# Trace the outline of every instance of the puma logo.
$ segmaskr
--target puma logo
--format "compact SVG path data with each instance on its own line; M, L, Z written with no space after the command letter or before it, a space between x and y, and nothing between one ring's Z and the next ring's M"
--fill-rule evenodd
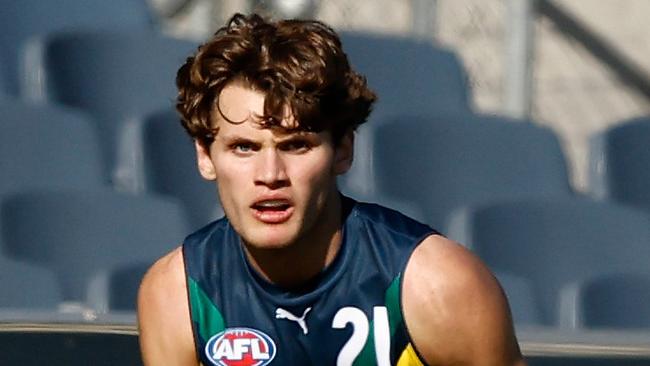
M302 328L303 334L308 335L308 330L305 319L307 315L311 309L311 307L306 308L301 317L298 317L286 310L281 308L276 308L276 319L285 319L297 322L300 327Z

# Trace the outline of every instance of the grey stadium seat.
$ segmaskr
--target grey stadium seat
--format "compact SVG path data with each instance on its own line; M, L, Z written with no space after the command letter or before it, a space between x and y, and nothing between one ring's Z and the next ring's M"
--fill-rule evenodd
M7 192L32 188L84 188L88 189L105 186L108 180L106 172L102 165L97 137L90 117L76 110L67 107L36 105L24 103L17 100L0 99L0 125L3 131L0 135L0 196Z
M650 274L617 272L602 274L586 280L579 284L576 298L576 318L580 327L587 328L649 329L650 329Z
M133 160L137 158L138 131L126 128L135 128L144 116L162 108L174 106L177 92L175 85L176 72L196 46L193 42L178 40L147 32L68 32L53 34L44 39L43 67L47 75L44 92L49 100L86 110L96 118L106 160L111 167L116 167L118 163L125 163L127 172L117 173L118 184L122 173L130 179L128 170L133 168Z
M66 301L85 301L89 283L95 276L119 265L138 262L152 262L181 243L188 230L185 215L178 202L151 196L121 194L111 191L34 191L14 194L4 199L1 211L3 239L7 255L49 267L57 274Z
M516 200L480 205L457 211L453 219L456 226L465 228L465 238L469 245L486 263L496 273L506 272L530 280L536 297L539 301L544 324L557 325L561 323L559 313L562 289L568 285L605 273L633 271L650 275L648 263L650 256L650 216L643 211L615 204L576 198L554 199Z
M218 198L216 186L214 182L204 180L200 175L197 167L196 154L193 141L187 134L180 123L180 118L176 111L169 109L149 115L146 119L143 129L143 163L146 186L148 191L176 197L184 203L193 227L197 229L219 217L223 214Z
M650 116L626 121L592 136L590 156L590 190L599 198L617 201L650 210L650 154Z
M368 124L366 133L370 134L371 168L366 177L360 180L368 180L376 195L384 195L420 205L429 224L443 232L448 232L448 216L456 209L465 205L517 197L568 197L572 195L566 168L565 159L557 138L551 130L529 123L498 117L481 116L449 118L413 116L404 115L383 121L374 126Z
M152 29L152 15L146 0L60 0L54 1L32 0L0 0L0 46L5 57L5 67L2 72L7 79L10 94L19 95L22 82L19 75L30 76L28 71L21 64L24 60L23 47L27 41L34 37L38 37L54 31L77 29Z
M377 93L379 98L375 109L381 112L398 114L405 113L438 113L442 110L455 110L470 111L470 105L468 99L469 89L465 72L459 59L449 50L435 46L430 42L400 37L348 31L340 33L343 48L355 70L366 76L369 86Z
M3 255L0 255L0 309L24 309L55 310L63 298L54 273L45 268L13 260Z
M136 263L124 266L120 266L110 271L108 286L108 309L112 311L136 311L137 295L138 289L144 275L152 263Z
M543 325L543 319L539 302L535 294L534 287L531 281L520 276L505 272L497 272L495 275L504 291L509 303L514 323L518 326L523 325Z

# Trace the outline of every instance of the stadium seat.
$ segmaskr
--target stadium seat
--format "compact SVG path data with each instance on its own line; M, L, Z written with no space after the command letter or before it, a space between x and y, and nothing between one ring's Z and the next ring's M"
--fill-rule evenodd
M152 263L137 263L125 266L120 266L110 272L108 284L108 309L111 311L136 311L137 295L138 289L144 275Z
M589 165L590 179L589 184L591 192L598 198L617 201L650 210L650 154L650 116L626 121L592 136L590 143L590 160Z
M165 37L149 32L68 32L52 34L43 40L43 68L47 76L44 89L48 100L87 110L97 119L103 150L108 165L114 168L114 182L118 185L124 185L128 188L138 187L140 177L133 177L133 171L137 168L139 135L136 127L145 115L160 109L173 106L176 95L175 79L177 70L196 47L195 43Z
M648 263L650 256L650 215L640 210L616 204L576 198L550 199L516 200L485 204L456 211L452 221L456 221L454 226L466 228L464 236L469 245L495 273L509 273L530 280L536 297L539 301L543 324L560 325L561 290L567 285L605 273L633 271L650 275Z
M188 230L184 212L176 201L151 196L122 194L107 190L103 191L36 191L11 194L2 203L1 212L4 245L8 256L49 267L56 273L61 284L65 301L86 301L89 284L96 276L119 265L144 262L150 263L181 243Z
M523 325L543 325L541 312L538 300L535 295L534 287L530 280L510 273L503 272L501 273L494 273L504 291L507 297L510 307L514 323L518 326Z
M379 98L375 109L381 112L399 114L410 114L415 113L436 114L443 110L451 110L470 111L470 105L468 100L469 88L463 66L459 60L451 51L424 41L400 37L348 31L340 33L343 47L353 67L367 78L369 86L377 93Z
M20 94L22 81L20 75L27 77L37 76L22 69L21 63L30 56L23 54L25 43L32 39L54 31L76 29L152 29L153 22L152 13L149 8L147 0L61 0L53 1L31 0L0 0L0 46L3 52L5 67L2 71L8 83L8 89L12 95L16 96Z
M204 180L200 175L197 167L195 147L193 142L180 124L180 118L177 112L171 109L167 109L150 115L146 119L143 129L143 162L146 187L148 191L160 194L173 196L179 199L184 203L193 228L199 228L223 214L219 201L215 183Z
M458 207L509 198L522 197L569 197L573 195L568 178L565 159L557 138L552 131L529 122L513 120L494 116L457 116L452 118L414 116L404 116L389 118L374 125L362 126L370 136L361 150L371 151L370 169L362 173L359 181L367 181L377 196L387 196L420 205L430 225L444 233L448 233L448 216Z
M46 309L55 310L62 299L62 295L54 274L45 268L9 259L3 255L0 255L0 309Z
M574 308L576 312L577 326L583 328L650 329L650 280L649 273L641 274L619 272L602 274L585 280L575 287L578 291L577 296L571 296L577 300Z
M0 55L0 99L4 99L7 98L10 92L7 80L7 75L6 77L7 71L5 70L6 66L5 55Z
M54 106L34 105L10 99L0 99L0 125L3 131L0 135L0 197L7 192L32 188L70 188L89 189L105 186L108 181L106 171L102 166L98 141L89 116L71 108Z

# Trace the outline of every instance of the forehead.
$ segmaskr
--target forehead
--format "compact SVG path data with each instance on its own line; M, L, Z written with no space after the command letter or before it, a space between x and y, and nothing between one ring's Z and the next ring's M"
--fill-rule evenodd
M305 131L289 130L299 125L287 107L285 115L279 126L273 126L269 127L264 125L264 110L265 94L257 90L250 88L239 83L230 83L223 88L216 101L213 112L211 115L211 125L219 130L217 135L230 134L244 134L269 133L279 137L297 134L304 134Z

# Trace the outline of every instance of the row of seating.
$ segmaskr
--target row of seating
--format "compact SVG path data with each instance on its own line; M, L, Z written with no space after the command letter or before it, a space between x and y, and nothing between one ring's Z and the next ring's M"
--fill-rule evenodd
M499 202L505 198L486 191L483 198L457 203L464 210L452 210L448 234L474 249L496 272L515 276L530 286L529 292L537 294L525 301L540 305L522 308L535 315L520 321L554 324L565 322L557 313L558 305L566 302L561 296L566 286L593 276L622 273L645 274L644 260L649 254L644 252L648 240L646 214L632 208L606 202L595 202L570 196L564 189L539 195L549 202L528 198L528 203L515 194L511 198L515 203ZM92 133L83 134L91 129L74 113L57 122L57 108L22 106L20 120L3 124L10 133L3 135L2 173L3 192L18 192L33 188L64 188L87 189L102 186L101 176L98 172L97 154L93 152ZM151 142L161 142L160 150L171 155L159 161L160 168L186 169L188 174L194 169L191 141L187 140L186 155L171 148L173 141L182 141L183 133L169 111L170 122L154 118ZM471 154L470 146L458 152L468 161L451 161L463 170L474 165L485 168L492 173L497 168L489 165L488 152L501 148L521 159L524 149L516 150L510 147L507 139L478 130L483 140L500 146L488 147L480 145L477 137L473 143L483 154L474 154L484 160L473 164L466 154ZM39 220L35 214L22 225L15 224L3 225L3 237L12 237L13 242L21 243L28 233L35 238L66 237L60 234L32 234L34 223L49 222L47 218ZM431 201L419 200L414 195L432 194L425 183L399 179L394 185L396 192L402 183L412 195L408 202L425 202L423 211ZM392 138L387 138L374 146L388 148L387 159L404 153L406 157L419 155L415 152L391 146ZM397 173L392 179L419 172L399 172L407 163L397 158L393 166L378 164L375 168ZM43 264L21 251L23 244L15 244L16 250L6 243L2 246L9 255ZM473 171L471 178L483 184L476 187L460 183L455 189L480 190L482 185L486 186L492 181ZM412 139L438 134L418 134L413 131L405 136L410 142L405 147L426 149L427 145ZM75 284L76 290L64 290L65 298L84 299L86 284ZM447 132L459 127L461 139L472 140L472 129L453 123L441 130ZM387 127L387 135L399 141L399 127L408 127L406 122L390 128L391 122L384 122L377 130ZM159 177L171 177L179 186L187 188L187 176L169 171ZM185 228L173 240L160 240L157 244L169 249L178 243L189 230ZM203 197L214 197L214 187L203 182L194 171L197 183L205 183L208 190L192 197L198 201ZM438 171L436 159L424 159L411 166L417 169L426 164L429 170ZM80 248L63 241L57 248L62 247L62 253L72 254ZM41 206L36 209L20 208L13 211L25 214L32 212L47 212ZM12 217L5 205L11 206L11 198L4 198L2 217ZM452 135L448 134L433 146L439 146L446 141L454 146ZM147 264L166 250L154 250L149 253ZM47 117L48 123L29 122L30 116ZM80 216L67 220L68 227L83 222ZM491 164L500 164L507 159L502 151ZM517 128L536 130L532 124L512 124ZM544 172L539 161L531 159L529 165ZM59 269L76 269L74 263L64 263ZM442 181L454 172L433 177ZM37 246L32 251L41 254L48 252ZM506 170L512 170L518 165L509 161ZM164 194L174 195L172 183ZM79 282L84 282L93 276L86 273ZM89 224L78 224L87 229L98 229ZM440 156L454 156L448 151L441 151ZM98 197L80 201L101 202ZM36 204L46 204L47 200L38 198ZM116 204L118 199L109 194L109 200ZM115 265L122 264L123 257L115 259ZM159 157L152 148L148 156ZM67 212L68 208L48 211L53 212ZM391 175L385 174L383 181L391 180ZM408 187L409 184L425 184L420 187ZM548 177L547 171L535 179ZM520 170L513 176L526 176ZM503 185L509 183L507 179L496 183ZM20 106L13 102L7 109ZM514 297L520 292L507 291ZM103 211L124 211L118 208ZM149 229L142 220L142 229ZM517 307L513 306L516 315L519 319ZM71 198L58 200L74 202ZM85 258L80 254L71 258ZM442 122L429 125L441 126ZM434 179L421 176L422 180ZM40 244L49 243L45 238ZM92 212L85 208L81 212ZM425 220L430 216L423 214Z
M650 214L634 208L581 199L538 199L534 200L515 200L469 207L456 216L473 251L487 263L497 275L509 299L516 324L553 326L567 328L650 328L650 311L645 304L650 298L650 270L646 264L650 254ZM136 196L110 191L85 191L57 190L24 192L6 195L0 207L3 245L0 266L1 287L0 308L55 309L62 305L79 304L81 308L103 313L111 311L134 311L138 284L146 269L153 261L179 244L188 230L182 210L176 202L158 197Z
M449 232L448 215L456 208L465 204L514 197L568 197L574 195L569 185L564 157L556 137L551 131L530 123L517 122L499 118L462 115L458 116L430 118L405 116L383 119L377 118L359 131L357 146L357 158L352 171L341 179L343 189L354 196L371 200L391 198L422 203L418 217L445 232ZM20 188L45 186L85 188L110 184L108 169L102 164L97 141L101 138L91 117L70 108L27 104L18 101L0 100L4 133L1 137L2 166L3 178L0 182L0 192ZM216 199L205 199L215 196L215 186L199 177L194 159L193 144L180 127L176 113L171 110L164 110L145 117L145 123L137 125L142 137L137 143L140 168L125 174L139 177L145 191L174 196L186 204L195 228L221 215ZM622 183L607 183L614 191L607 193L604 183L598 186L612 201L624 194L623 203L644 206L649 186L646 170L637 168L625 170L623 162L614 168L607 168L608 175L602 175L601 181L617 182L615 172ZM594 152L595 159L615 159L628 156L625 149L612 150L611 156L601 149ZM625 144L626 150L636 147L631 141ZM626 125L611 130L617 135ZM631 135L635 138L643 134L634 130ZM643 156L638 152L635 161L643 161ZM636 191L624 186L637 185ZM633 126L643 126L639 120Z
M172 199L157 196L124 194L109 190L27 190L22 192L5 195L0 206L3 250L1 256L8 265L1 265L3 291L0 297L0 306L47 307L62 302L72 302L87 305L97 310L105 311L109 308L134 310L135 291L144 271L155 260L182 243L184 236L190 232L182 206ZM26 293L21 296L12 298L9 294L21 291ZM28 265L41 267L35 270L28 269Z

